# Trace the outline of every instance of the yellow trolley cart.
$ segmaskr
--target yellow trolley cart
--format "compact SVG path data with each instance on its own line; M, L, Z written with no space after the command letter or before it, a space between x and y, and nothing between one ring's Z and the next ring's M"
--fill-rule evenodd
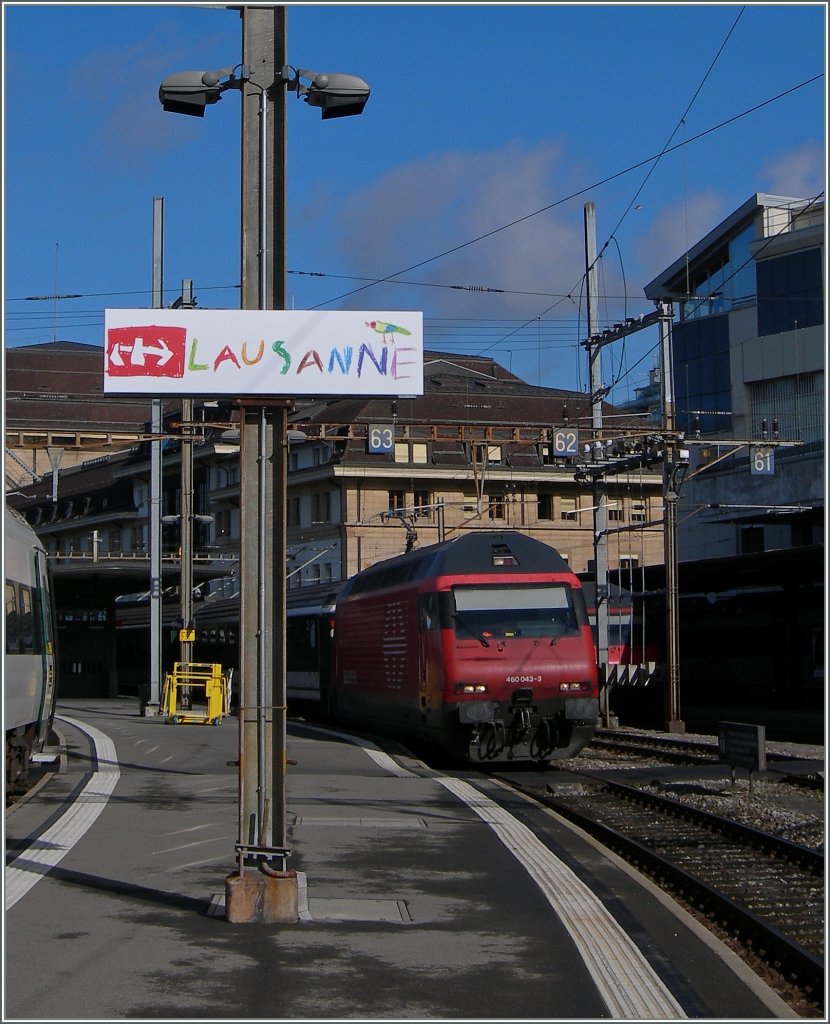
M192 723L220 725L224 716L230 712L230 678L223 673L221 663L192 663L176 662L172 672L166 674L162 700L162 713L166 715L169 724ZM198 691L204 691L203 711L192 706L187 709L179 708L179 690L188 687L191 697L190 705L199 704Z

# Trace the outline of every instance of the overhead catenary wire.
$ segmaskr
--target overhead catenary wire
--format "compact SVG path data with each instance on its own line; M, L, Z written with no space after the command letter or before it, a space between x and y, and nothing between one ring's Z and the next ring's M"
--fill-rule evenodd
M644 166L664 156L679 150L824 78L824 74L820 73L706 129L673 146L666 146L660 153L649 156L553 202L407 268L380 278L367 279L305 271L287 271L308 276L341 277L368 281L365 285L313 307L318 308L378 284L387 283L397 283L420 287L466 288L471 286L449 285L432 282L399 282L391 280L413 270L419 268L535 217ZM89 298L112 297L120 295L148 295L148 288L126 290L82 293L72 298ZM200 286L200 291L238 289L242 286L235 284ZM48 296L24 296L4 299L7 302L33 301ZM536 294L487 287L487 290L501 291L507 294ZM166 289L166 293L174 294L173 289Z
M651 163L651 162L694 142L776 101L823 78L823 73L815 76L709 128L674 146L667 146L658 154L654 154L627 167L523 216L514 219L491 230L416 263L399 271L386 275L358 288L324 301L311 308L317 309L338 301L436 261L542 214Z
M393 284L410 287L421 287L442 288L480 293L492 292L502 294L523 295L543 297L557 297L557 301L546 310L528 317L520 326L504 335L484 348L479 354L484 354L510 340L514 340L521 345L520 332L531 325L538 326L547 313L563 302L570 300L579 308L573 297L576 286L567 294L522 291L483 285L455 284L446 284L438 282L418 282L395 280L408 271L427 264L491 236L565 203L570 199L574 198L650 163L656 164L662 157L677 150L683 149L690 144L743 118L819 80L824 75L817 75L788 89L675 145L668 145L676 132L677 128L659 154L644 159L595 183L532 212L426 260L420 262L405 270L378 279L350 278L360 280L369 280L366 285L345 294L350 295L381 283ZM87 298L118 295L147 295L146 289L132 291L88 293L78 295L78 298ZM725 40L702 80L699 87L686 109L688 111L699 93L729 36ZM238 290L240 285L208 285L199 290L204 292L231 289ZM103 320L93 323L72 323L72 329L99 327ZM298 271L287 272L311 276L340 277L345 275L324 275L318 272ZM629 377L633 367L623 373L622 364L615 385ZM25 327L9 326L6 330L18 332L32 329L30 325ZM41 297L29 296L22 299L7 299L6 302L32 301ZM628 303L630 297L625 294L628 288L623 284L623 296L612 296ZM311 308L316 309L338 300L332 299ZM653 166L642 183L646 183L654 168ZM625 217L633 205L633 200L623 215ZM677 124L684 124L685 113ZM640 358L634 366L638 366L644 360ZM735 29L737 18L729 34ZM617 224L616 231L623 218ZM22 314L10 314L14 317ZM577 348L577 360L580 353ZM634 198L640 194L638 190Z

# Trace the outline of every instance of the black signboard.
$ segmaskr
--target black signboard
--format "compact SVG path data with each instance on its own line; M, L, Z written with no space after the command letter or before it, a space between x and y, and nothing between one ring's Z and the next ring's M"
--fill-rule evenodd
M742 767L754 771L766 771L765 726L730 722L718 722L718 739L720 760L734 767Z

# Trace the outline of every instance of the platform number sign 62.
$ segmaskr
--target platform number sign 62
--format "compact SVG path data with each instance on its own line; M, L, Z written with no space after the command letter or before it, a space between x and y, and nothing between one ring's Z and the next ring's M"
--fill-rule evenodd
M774 448L768 447L757 447L752 449L750 462L752 475L774 475L775 471L774 458Z
M578 431L570 429L558 429L553 431L553 456L556 458L576 458L579 451L579 442Z
M382 454L394 452L395 438L395 430L394 425L376 424L368 426L368 452L371 454Z

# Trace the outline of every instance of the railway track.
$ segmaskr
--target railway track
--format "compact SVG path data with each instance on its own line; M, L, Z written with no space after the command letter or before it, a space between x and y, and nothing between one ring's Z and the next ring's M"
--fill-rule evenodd
M674 799L646 793L636 787L604 779L594 772L583 781L554 786L538 778L521 784L513 775L508 781L574 823L657 882L723 938L771 984L786 991L790 1001L822 1010L824 983L824 854ZM569 772L569 779L578 778L579 772Z
M721 763L717 738L677 736L664 736L652 733L620 732L616 730L598 730L589 747L592 752L608 752L615 755L625 755L655 758L670 764L700 765ZM787 766L802 760L799 755L767 743L766 756L767 770L778 773L777 781L793 787L814 791L824 791L824 771L810 774L798 773L788 774Z

